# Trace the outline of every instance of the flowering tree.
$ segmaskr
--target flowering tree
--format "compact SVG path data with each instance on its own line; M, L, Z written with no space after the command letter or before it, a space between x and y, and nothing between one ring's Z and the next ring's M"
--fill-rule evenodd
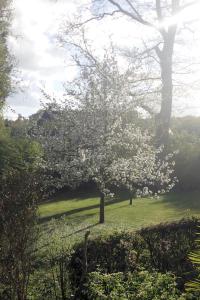
M160 155L162 152L163 148L155 149L153 142L153 136L146 131L144 131L131 125L127 125L124 129L120 128L122 131L118 140L115 140L113 145L117 150L117 156L111 167L110 176L117 186L123 186L129 191L130 199L130 205L132 205L132 198L139 196L145 196L155 194L159 194L167 192L172 189L176 181L176 178L172 176L174 163L173 158L173 154L169 154L164 157Z
M40 142L44 151L43 170L46 175L46 180L45 184L50 193L65 186L75 187L85 180L87 180L85 174L83 174L82 161L80 158L80 151L77 130L78 128L75 122L79 117L79 112L76 110L65 110L57 104L55 103L46 107L46 109L31 117L28 128L28 133L33 138Z
M125 186L130 192L130 200L135 193L149 192L154 193L168 190L173 186L174 181L171 177L173 166L170 156L162 160L159 159L162 149L156 149L153 144L153 137L146 132L142 132L133 122L137 123L137 119L129 121L126 118L127 111L132 108L137 103L137 99L130 98L130 91L127 79L127 72L121 72L115 56L113 52L107 52L101 62L93 57L91 53L84 59L84 66L79 63L80 69L80 76L67 90L68 95L73 96L79 101L78 105L81 109L81 116L78 121L79 125L76 127L80 129L79 136L79 146L81 150L82 157L82 161L88 177L96 183L100 197L100 223L104 223L104 200L109 190L109 185Z
M109 188L111 185L124 186L130 191L130 199L132 199L134 193L147 193L147 190L153 192L160 190L168 189L174 184L171 178L172 168L172 163L168 160L160 161L157 154L162 150L156 150L153 145L152 138L147 132L143 132L133 124L137 119L129 121L126 117L128 110L134 106L134 101L129 95L129 91L126 78L127 74L119 71L119 68L113 52L106 52L102 60L98 60L91 55L84 56L84 65L77 61L80 70L79 75L74 81L66 85L66 91L67 99L64 106L53 105L38 120L36 126L36 132L40 141L44 146L46 157L46 161L48 168L56 178L56 187L60 187L67 184L74 187L78 185L83 181L91 181L95 182L100 198L100 217L99 222L103 224L105 220L104 213L105 198L110 192Z

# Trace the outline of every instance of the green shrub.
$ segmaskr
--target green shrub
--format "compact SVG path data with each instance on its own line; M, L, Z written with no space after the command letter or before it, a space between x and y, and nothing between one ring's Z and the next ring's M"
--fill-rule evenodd
M87 246L87 253L84 252L85 246L84 242L77 244L74 249L69 266L71 270L71 279L77 298L81 295L86 278L85 274L91 272L100 271L104 273L132 272L144 266L147 270L156 269L161 272L173 272L178 278L178 285L182 289L186 280L192 279L195 273L194 267L188 257L189 252L195 248L195 240L198 227L198 219L189 219L167 224L162 224L155 226L145 228L137 232L127 232L115 233L110 236L96 238L88 241ZM85 255L87 258L87 267L85 264Z
M57 290L58 288L50 273L46 270L38 270L31 274L30 279L30 281L28 291L28 299L35 300L45 299L46 300L58 299L57 296Z
M67 226L64 218L57 220L51 220L45 228L45 231L42 231L38 244L37 260L35 264L35 268L33 273L31 275L29 289L29 298L32 300L39 300L43 299L48 300L54 299L58 300L62 300L71 299L71 289L69 277L69 263L71 255L73 239L69 237L68 226Z
M144 254L145 250L145 244L143 240L140 235L129 232L122 232L120 233L115 233L112 235L104 237L99 237L88 241L87 248L87 253L85 253L85 246L84 242L77 244L72 255L70 264L72 285L73 285L76 291L76 298L81 292L82 288L82 284L84 284L85 280L84 276L86 272L93 272L97 270L101 270L104 273L126 272L135 270L138 264L141 259L145 262L146 258ZM87 267L85 264L85 254L87 257Z
M124 275L123 273L107 274L101 274L96 272L89 274L88 283L85 293L88 295L88 299L94 300L101 300L105 299L114 300L123 300L127 299L134 300L183 300L187 298L183 295L181 297L180 291L177 289L175 279L172 275L168 274L163 274L155 272L150 273L147 271L139 271L141 272L128 273Z
M43 196L40 184L39 173L30 173L26 171L14 171L5 178L0 178L0 281L1 289L5 290L4 294L10 295L10 299L26 299L30 275L33 269L36 258L36 247L38 239L37 212L37 200ZM6 299L4 295L2 299Z
M193 219L182 220L178 222L174 222L166 224L160 224L156 226L148 227L141 230L140 233L146 243L148 249L150 253L151 261L151 265L155 268L162 272L166 272L168 271L173 272L177 277L187 278L195 271L191 262L188 258L188 255L191 250L195 248L196 239L196 235L198 228L198 219L192 218Z
M194 293L198 293L200 295L200 239L198 238L197 237L196 244L197 242L197 246L195 250L189 254L189 258L195 267L195 268L197 272L196 276L193 281L186 282L185 286L186 290ZM199 231L198 234L199 236ZM200 298L200 296L198 297Z

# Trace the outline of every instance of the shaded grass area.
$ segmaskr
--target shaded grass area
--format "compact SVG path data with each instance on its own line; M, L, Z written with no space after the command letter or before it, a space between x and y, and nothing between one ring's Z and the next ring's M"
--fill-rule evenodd
M105 209L106 223L104 226L116 229L120 228L129 228L136 229L144 226L151 225L162 222L166 222L192 216L194 215L200 217L200 192L194 192L192 193L172 193L168 195L162 196L158 199L146 198L139 198L134 200L132 206L129 205L129 201L124 197L116 199L107 200ZM99 199L96 195L81 194L76 195L61 195L60 200L57 198L50 202L39 205L40 222L44 222L48 221L52 218L60 218L61 216L65 216L66 222L70 224L85 225L86 227L91 226L99 227L99 230L103 230L102 225L97 225L99 217Z

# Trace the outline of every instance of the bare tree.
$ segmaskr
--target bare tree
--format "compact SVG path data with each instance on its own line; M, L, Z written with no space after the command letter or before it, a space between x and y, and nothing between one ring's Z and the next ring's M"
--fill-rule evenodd
M119 1L115 0L108 0L104 1L100 0L94 0L93 3L96 7L100 7L100 9L95 9L95 15L80 24L82 25L93 20L100 20L107 16L113 16L117 14L121 14L133 21L145 26L153 28L160 35L160 42L157 41L153 47L150 47L145 50L145 54L151 55L153 52L153 55L156 59L159 65L161 84L161 103L160 110L156 117L157 144L159 145L167 143L169 135L170 122L172 110L173 90L173 80L172 76L173 72L173 61L174 49L178 26L176 20L176 16L193 5L197 3L197 0L154 0L139 1L135 0L123 0Z

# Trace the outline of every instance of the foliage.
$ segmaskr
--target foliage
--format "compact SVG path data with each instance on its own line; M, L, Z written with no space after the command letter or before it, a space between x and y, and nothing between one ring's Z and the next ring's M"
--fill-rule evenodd
M198 293L200 293L200 241L198 237L196 241L197 245L197 249L189 254L189 258L195 267L196 271L197 269L196 280L191 281L187 282L185 286L188 291L192 291ZM200 234L198 233L197 233L198 235Z
M5 121L5 125L9 130L11 137L15 138L19 138L21 139L26 137L27 135L27 130L29 122L29 119L27 119L23 117L20 115L17 116L19 117L15 120L10 120L6 119Z
M36 116L32 116L27 130L30 137L41 143L44 152L45 168L45 172L49 175L48 188L59 189L65 186L75 187L84 180L81 172L82 166L79 156L79 151L77 142L78 140L77 130L74 125L73 117L79 118L79 115L76 111L72 112L63 111L58 105L50 106L49 110L39 113Z
M140 259L140 255L146 247L143 240L139 235L135 235L132 233L127 232L117 233L117 232L109 236L103 237L100 236L93 240L89 240L87 246L87 272L93 272L99 267L103 272L108 273L132 271L136 268L137 263ZM77 284L79 283L84 273L84 243L81 243L75 246L75 250L72 256L70 265L74 273L73 280Z
M124 274L123 273L103 274L96 272L89 274L88 283L87 287L85 291L87 294L89 299L103 300L104 299L115 300L119 299L142 300L183 300L187 298L179 292L176 286L175 278L171 275L167 273L165 274L154 272L149 273L149 271L142 271Z
M199 137L200 139L200 117L191 116L188 116L184 117L177 117L172 118L172 122L171 127L173 135L174 134L178 133L182 134L186 134L189 140L194 138L195 136L197 140Z
M176 175L178 179L177 189L182 190L198 190L200 185L199 179L200 157L200 137L199 128L200 122L199 118L191 117L187 117L183 118L179 118L173 119L172 126L173 134L170 140L169 151L179 150L175 158L175 166L174 170Z
M198 226L198 220L194 219L189 219L175 223L163 224L156 226L144 228L136 233L134 232L126 232L116 233L109 236L88 240L87 249L87 272L94 272L99 270L104 273L110 273L134 271L141 267L149 268L149 270L156 269L162 272L172 272L178 276L178 283L180 287L183 287L183 283L194 275L194 269L188 258L188 254L195 246L195 236ZM76 293L80 296L80 281L85 280L84 275L84 242L83 242L76 245L71 259L72 281L75 288L77 288Z
M40 237L37 244L38 251L37 252L37 258L34 270L31 275L30 282L28 290L28 294L30 298L35 300L46 299L53 299L62 300L71 299L71 286L69 276L70 272L69 263L71 257L73 236L70 235L69 226L67 225L66 220L62 219L56 220L51 220L45 228Z
M162 272L171 271L179 277L180 275L180 284L182 284L182 279L184 282L184 277L188 278L193 275L194 270L191 263L188 259L188 254L191 250L195 248L195 239L196 233L198 229L199 220L194 218L190 219L182 220L181 221L167 224L160 224L156 226L148 227L141 230L140 233L147 245L147 247L150 253L151 261L151 265L155 268Z
M147 131L143 131L134 124L129 124L126 119L127 111L132 106L127 86L126 76L120 73L118 64L113 53L106 53L102 60L98 60L92 56L84 54L87 64L83 66L80 63L80 74L75 80L66 86L66 93L68 97L64 105L53 104L43 113L42 118L33 121L31 130L32 136L39 140L44 148L47 169L55 180L52 184L56 184L56 188L60 188L64 185L76 186L85 181L91 181L95 182L100 199L100 223L104 223L104 208L105 198L110 192L110 185L129 188L130 194L148 194L149 190L162 193L171 189L174 185L175 181L172 175L174 165L172 155L168 155L163 160L159 159L162 149L156 149L153 143L153 138Z
M148 259L148 254L145 249L145 245L142 238L138 235L131 233L127 232L117 233L103 237L98 237L94 239L88 239L86 248L85 242L80 243L76 245L72 254L70 265L72 286L75 294L75 298L79 299L79 297L84 299L84 285L86 281L86 277L87 273L93 272L99 270L104 273L124 272L131 271L135 270L138 266L139 262L143 263L145 266Z
M66 236L66 232L63 233L59 224L52 222L51 227L55 228L54 229L53 233L50 234L49 239L45 239L50 242L46 249L45 254L45 262L47 269L47 271L51 276L54 288L54 291L56 295L57 299L61 299L64 300L69 299L70 293L70 287L69 272L70 272L69 268L69 264L72 248L71 250L70 238L65 238L64 233ZM58 223L62 224L62 220Z
M9 6L11 1L9 0L1 0L0 3L0 110L5 102L6 97L12 92L13 86L12 88L11 77L11 72L13 68L13 59L10 54L9 51L7 43L7 37L9 29L10 15L10 11Z
M31 171L36 170L40 166L42 159L42 149L38 143L25 138L19 137L14 138L10 136L10 133L8 129L5 125L3 120L1 118L0 123L0 176L4 176L13 170L27 170Z
M26 299L27 288L29 280L30 273L32 269L34 260L34 254L37 237L36 219L37 211L37 201L42 195L37 174L29 173L26 171L13 171L5 178L1 178L0 191L0 275L1 290L3 289L1 297L22 300Z
M34 270L34 271L30 276L29 286L28 289L28 299L35 300L45 299L46 300L59 299L56 294L55 290L58 288L54 285L54 281L52 277L51 273L49 273L47 269L43 268L45 269Z

